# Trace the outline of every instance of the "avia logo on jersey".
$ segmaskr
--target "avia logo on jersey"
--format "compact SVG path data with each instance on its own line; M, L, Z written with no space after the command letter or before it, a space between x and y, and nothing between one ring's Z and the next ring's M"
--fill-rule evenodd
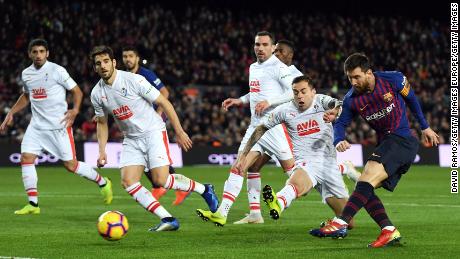
M371 115L365 117L367 121L378 120L384 117L389 114L392 110L394 107L395 109L395 105L394 103L390 103L392 104L383 109Z
M127 105L124 105L120 107L115 109L112 111L114 116L119 120L125 120L131 117L133 114L130 109Z
M32 97L35 99L43 99L47 98L47 96L46 89L42 88L37 88L39 89L32 89Z
M298 124L297 127L297 131L299 136L304 136L319 132L320 130L319 125L317 121L313 119L310 119L309 121L302 123Z
M250 92L260 92L260 84L259 80L252 80L254 81L250 81L249 85L250 89Z

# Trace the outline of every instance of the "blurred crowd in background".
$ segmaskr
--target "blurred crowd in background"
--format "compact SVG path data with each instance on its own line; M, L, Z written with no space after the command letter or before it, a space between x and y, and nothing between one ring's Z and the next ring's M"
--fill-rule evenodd
M175 107L185 129L196 145L230 146L239 144L249 122L250 115L248 107L233 108L227 112L222 111L221 104L224 99L231 97L236 98L248 92L248 66L256 60L253 51L254 36L258 31L267 30L275 34L276 39L287 39L295 44L294 64L303 72L311 75L318 92L341 98L351 86L343 72L343 63L347 56L354 52L362 52L369 56L374 65L373 70L399 70L407 76L421 103L423 111L430 125L441 137L441 143L449 143L449 83L447 73L449 66L449 25L432 18L410 18L403 15L371 15L349 16L345 14L317 13L290 9L264 10L260 11L222 8L204 5L182 5L179 9L160 4L141 1L117 2L57 1L45 4L40 1L22 1L0 2L0 17L3 21L0 30L0 119L2 120L22 92L20 76L22 70L32 63L27 56L27 44L32 38L42 37L48 41L50 49L49 60L64 66L85 94L80 114L74 124L75 141L96 141L96 125L91 120L94 113L89 97L93 86L98 80L93 70L88 54L94 45L105 44L111 46L116 53L120 70L124 69L121 60L122 46L133 45L138 48L147 68L154 70L170 90L170 100ZM376 144L376 134L359 118L347 130L347 138L351 143ZM20 142L30 119L30 108L15 115L15 123L6 134L0 136L0 142ZM110 137L111 141L118 141L123 137L115 124L111 122ZM410 116L413 128L420 130L414 118ZM170 140L174 142L174 133L170 130Z

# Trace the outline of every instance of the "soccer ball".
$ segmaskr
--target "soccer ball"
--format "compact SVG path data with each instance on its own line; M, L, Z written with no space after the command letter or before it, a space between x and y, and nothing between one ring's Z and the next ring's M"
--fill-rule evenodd
M115 241L119 240L125 236L128 231L129 226L128 221L125 215L118 211L107 211L100 215L98 220L97 227L99 234L105 239L111 241Z

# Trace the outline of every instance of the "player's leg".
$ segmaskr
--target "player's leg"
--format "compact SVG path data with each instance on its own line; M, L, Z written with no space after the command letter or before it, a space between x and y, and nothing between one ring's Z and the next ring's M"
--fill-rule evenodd
M146 190L140 190L144 192L143 197L145 202L143 204L140 200L141 205L149 211L160 217L161 221L159 224L149 230L152 231L173 231L179 229L179 223L176 218L172 217L160 203L159 201L154 198L152 194L148 190L143 187L140 187ZM165 182L166 182L170 174L169 175L168 169L169 165L163 165L150 169L152 176L152 180L155 185L161 186ZM138 186L137 188L141 185L137 182Z
M38 205L38 189L37 191L38 178L37 173L35 167L35 163L36 155L29 153L21 153L21 162L22 178L25 190L28 196L29 204L26 205L21 209L14 212L17 215L36 214L40 214L40 209Z
M338 217L341 215L343 210L346 205L348 199L346 198L338 198L334 196L332 196L327 198L326 197L326 202L329 207L331 208L334 213L335 216ZM349 231L351 229L355 226L354 221L354 219L353 219L349 222L348 227Z
M180 174L170 174L169 169L172 162L169 152L169 143L166 131L152 132L150 136L146 140L147 142L143 145L147 151L148 161L149 168L154 168L160 166L167 165L166 169L164 174L156 174L152 172L153 183L158 186L162 186L167 189L172 189L187 192L195 192L201 195L206 202L210 210L214 213L217 209L218 203L218 199L214 192L213 186L210 184L202 184L193 180L192 180L185 176Z
M16 210L14 213L18 215L35 214L40 214L40 209L38 205L38 178L36 170L35 163L36 157L42 152L42 147L40 142L41 138L41 132L33 127L29 126L26 131L21 144L21 164L22 178L25 190L28 197L29 203L19 210Z
M206 221L210 221L214 223L218 226L222 226L226 224L228 214L232 206L239 194L242 188L243 184L244 176L246 172L248 167L252 165L258 158L260 155L260 151L250 151L246 158L246 164L242 171L237 170L233 165L230 171L229 178L225 181L223 194L221 203L215 213L209 211L198 209L196 211L199 217ZM237 161L240 157L240 154L238 154Z
M361 173L356 169L352 162L348 160L338 164L339 171L340 171L343 176L345 176L351 180L356 183L357 182L359 178Z
M348 189L345 184L340 168L340 166L338 170L333 166L322 167L322 180L321 185L317 185L317 190L321 193L323 203L326 203L333 211L335 216L337 217L341 216L343 210L347 202L349 197L349 193ZM348 225L348 229L352 229L354 225L353 218ZM336 164L335 158L326 164L332 165Z
M150 170L146 168L144 171L144 173L147 178L150 182L152 186L152 187L151 191L153 196L158 200L164 195L166 194L168 190L161 186L156 186L153 182L152 178L152 174Z
M320 236L330 236L334 237L335 233L343 231L356 213L368 203L370 203L368 212L371 216L374 215L376 221L380 222L384 225L391 224L383 207L379 205L379 200L373 191L377 187L382 186L389 191L393 191L402 175L408 170L415 157L418 147L418 142L414 137L405 138L390 134L385 137L368 160L361 175L354 191L350 197L340 217L335 219L331 223L315 232ZM380 247L389 245L399 242L401 236L394 226L388 226L383 228L380 236L372 243L368 246L375 247Z
M175 190L175 195L176 197L172 204L176 206L182 204L187 197L193 192L191 191L189 191ZM174 167L170 166L169 169L169 173L172 174L176 174L176 171Z
M320 237L325 237L342 238L347 236L347 231L348 225L359 210L367 203L369 198L374 194L374 187L384 180L388 177L382 165L373 161L368 161L357 183L354 191L349 198L340 216L336 218L325 226L319 229L312 229L309 234Z
M238 221L234 222L234 224L260 224L265 222L261 214L260 205L261 182L261 178L260 171L265 164L270 160L270 156L265 153L257 159L252 166L249 167L247 175L247 187L248 199L250 211L244 218Z
M65 129L49 131L45 131L49 134L44 135L42 141L44 149L45 149L63 161L63 164L67 171L75 173L84 178L95 183L100 187L100 191L105 204L110 204L113 198L112 187L111 181L107 177L103 177L93 168L87 163L77 160L72 128L69 127Z
M292 201L299 197L307 194L311 189L317 183L315 177L310 175L305 168L299 167L294 169L294 172L288 180L285 186L279 192L275 193L272 187L268 185L265 186L263 190L263 197L265 202L268 206L270 210L270 216L274 219L278 219L283 211L289 207Z

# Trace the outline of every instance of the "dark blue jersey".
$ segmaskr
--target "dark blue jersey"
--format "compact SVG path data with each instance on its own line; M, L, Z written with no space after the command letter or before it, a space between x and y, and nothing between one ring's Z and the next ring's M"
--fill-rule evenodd
M352 88L345 96L343 102L343 109L341 114L334 126L334 145L345 139L345 129L351 122L354 116L359 114L376 132L380 141L384 135L392 133L404 137L410 136L411 134L409 123L406 112L406 102L409 108L415 116L421 126L422 130L429 127L425 119L415 95L409 83L404 75L397 71L380 71L374 72L375 80L375 87L373 92L359 94Z
M159 90L164 87L164 84L162 82L154 72L148 69L141 66L139 66L139 68L137 72L137 74L144 76L150 84L154 86L157 90Z

